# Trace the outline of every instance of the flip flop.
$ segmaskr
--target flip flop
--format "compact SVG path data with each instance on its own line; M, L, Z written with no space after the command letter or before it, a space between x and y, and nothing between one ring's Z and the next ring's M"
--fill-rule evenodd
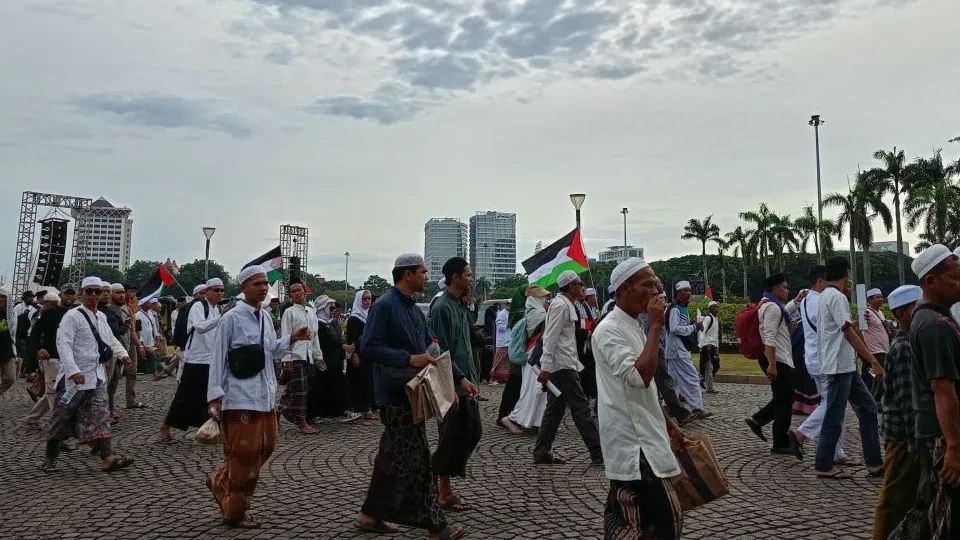
M246 516L240 520L229 520L225 519L224 522L228 527L233 528L254 529L258 529L262 527L262 523L250 516Z
M829 471L823 472L818 470L816 473L817 478L826 479L849 479L853 477L845 471L841 469L834 468Z
M440 536L440 540L457 540L463 538L468 534L464 527L460 527L452 528L452 529L448 526L441 532Z
M355 520L354 523L354 527L359 530L366 532L381 534L395 534L399 532L398 528L389 525L382 520L377 520L372 523L365 523Z
M438 503L441 509L452 512L459 512L472 510L473 508L470 504L465 502L459 495L454 495L452 498L445 502L439 501L438 499Z
M109 463L105 467L101 467L102 472L114 472L128 467L132 465L134 461L132 458L126 458L125 456L118 454L114 454L110 459Z

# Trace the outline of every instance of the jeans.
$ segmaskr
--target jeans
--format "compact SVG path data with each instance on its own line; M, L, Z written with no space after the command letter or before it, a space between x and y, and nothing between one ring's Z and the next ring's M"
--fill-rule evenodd
M864 460L867 466L880 466L882 462L878 429L877 408L875 400L858 373L852 371L846 373L827 375L830 381L830 391L827 397L827 406L818 442L815 465L817 471L825 472L833 469L836 446L841 435L843 420L847 402L851 403L858 418Z
M547 403L541 426L533 452L535 461L547 460L551 457L552 445L564 416L568 403L575 424L592 458L596 460L602 458L602 453L597 425L591 419L588 400L582 389L578 372L572 369L562 369L550 374L550 381L562 392L559 398L548 392Z
M794 384L793 369L785 364L777 362L777 378L771 385L772 395L771 400L753 415L753 419L762 426L772 421L773 448L790 449L790 441L788 437L788 432L790 427L794 394ZM768 360L761 355L758 360L761 370L765 373L768 366Z

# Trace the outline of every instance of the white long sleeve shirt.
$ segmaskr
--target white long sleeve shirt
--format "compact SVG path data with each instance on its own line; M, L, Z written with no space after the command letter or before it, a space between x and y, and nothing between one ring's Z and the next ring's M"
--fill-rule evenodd
M210 364L211 347L214 339L214 331L220 323L221 316L218 306L210 305L208 313L205 317L203 304L206 300L201 300L192 306L188 316L187 333L193 332L192 336L188 339L185 352L185 362L192 364Z
M703 326L703 330L698 332L698 343L700 347L709 346L713 346L719 348L720 328L720 323L719 318L709 313L697 319Z
M281 361L286 362L298 360L306 361L309 365L323 360L323 356L317 335L318 329L318 318L303 305L293 304L285 310L281 320L281 337L287 337L300 328L306 327L310 329L312 336L311 340L298 341L291 346L289 354L284 355Z
M57 382L66 376L65 389L76 386L69 378L78 373L83 373L85 380L83 384L78 386L78 390L87 390L96 388L99 382L106 382L106 372L99 360L98 345L90 325L84 317L85 313L100 335L101 340L109 346L113 352L114 358L123 358L128 357L126 349L120 341L113 335L104 313L100 311L93 312L83 306L67 311L60 324L56 340L60 363Z
M584 368L578 357L577 350L575 328L578 319L574 305L563 295L558 295L551 303L547 312L543 337L543 351L541 359L541 369L550 373L565 369L573 369L580 373Z
M647 386L635 366L636 360L645 347L646 339L638 321L617 306L597 327L592 338L598 389L597 409L601 444L607 477L612 480L629 481L642 479L638 457L642 451L656 476L662 478L674 476L680 473L679 465L671 449L664 416L659 402L657 385L652 378Z
M145 347L152 348L156 346L157 339L156 338L159 333L159 323L155 312L147 310L140 310L138 319L141 323L140 338L142 343Z
M207 401L222 399L222 410L244 410L266 412L274 410L276 399L277 382L272 360L290 351L290 337L277 338L268 311L261 309L256 311L247 302L242 302L221 317L211 346ZM244 379L239 379L233 376L227 363L227 356L230 350L240 346L260 343L262 335L265 366L263 370L255 376Z

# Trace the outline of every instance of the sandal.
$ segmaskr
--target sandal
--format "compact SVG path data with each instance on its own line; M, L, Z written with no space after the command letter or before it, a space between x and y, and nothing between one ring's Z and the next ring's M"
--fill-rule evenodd
M399 532L398 528L388 524L382 520L376 520L371 523L364 523L358 520L354 520L354 527L357 529L365 532L381 534L395 534Z
M840 459L835 459L834 462L835 465L846 466L850 467L855 466L859 466L863 464L855 459L848 457Z
M223 512L223 507L219 500L216 496L213 486L211 477L208 475L205 482L206 486L210 492L214 499L220 509L221 513Z
M118 454L114 454L109 458L106 466L101 467L102 472L112 472L126 468L132 465L134 461L132 458L126 458L125 456Z
M462 527L458 527L452 528L448 526L441 532L439 536L440 540L457 540L463 538L468 535L466 529Z
M826 479L849 479L853 477L848 473L842 469L833 468L828 471L817 471L816 474L817 478Z
M250 516L245 516L240 520L232 520L224 519L224 523L231 528L258 529L262 526L261 522Z
M470 504L466 502L458 495L455 495L445 502L438 500L438 503L441 509L452 512L459 512L472 510L473 508Z

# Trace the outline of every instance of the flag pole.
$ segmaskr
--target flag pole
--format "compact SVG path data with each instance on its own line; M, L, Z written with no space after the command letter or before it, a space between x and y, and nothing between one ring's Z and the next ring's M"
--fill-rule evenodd
M166 263L162 263L161 267L162 265L167 270L170 275L174 280L174 281L184 294L188 298L192 296L191 294L187 292L183 286L178 281L175 274L168 268L166 268Z

